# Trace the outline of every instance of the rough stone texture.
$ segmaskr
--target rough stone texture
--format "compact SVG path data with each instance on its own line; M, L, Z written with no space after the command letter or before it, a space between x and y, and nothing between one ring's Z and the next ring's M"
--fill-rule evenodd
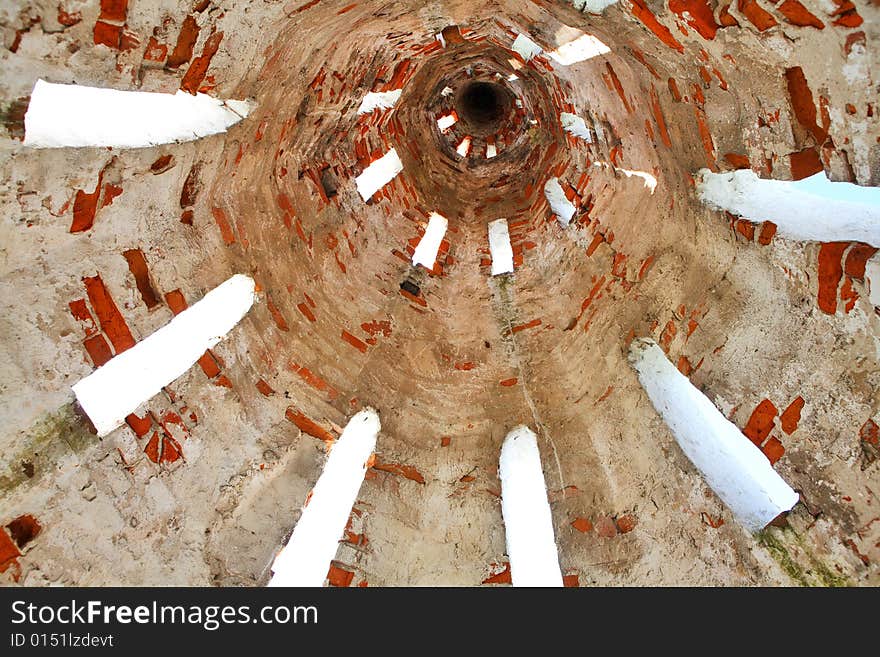
M325 442L364 404L379 409L383 426L375 457L329 577L333 585L509 584L496 462L508 429L523 422L538 432L563 572L574 585L880 584L880 511L876 423L880 421L880 320L848 255L864 247L787 242L768 229L700 206L693 193L693 172L751 167L761 176L791 180L823 168L832 179L880 185L880 131L877 82L880 9L876 2L732 0L623 0L596 16L550 0L412 2L131 0L123 14L94 0L39 1L0 8L0 245L0 381L0 582L34 585L261 584L324 462ZM803 500L783 522L753 537L740 528L687 461L642 390L624 355L634 336L651 336L732 421L745 429L759 404L763 450ZM21 146L23 111L35 79L148 91L194 90L258 103L251 115L222 136L143 150L72 149L32 151ZM124 346L124 326L139 341L235 272L259 282L259 301L231 335L115 432L99 441L76 410L70 386ZM612 49L608 55L565 67L542 55L521 66L511 87L524 104L498 124L499 157L483 162L479 140L464 161L453 154L464 125L440 136L434 122L450 105L438 92L474 76L510 75L511 43L519 31L551 51L569 26L595 35ZM355 190L354 177L393 145L405 171L365 205ZM517 265L513 276L490 279L486 224L507 217ZM436 269L412 268L409 260L432 210L450 219ZM556 175L579 211L564 231L552 216L541 190ZM404 87L396 109L356 116L363 95ZM562 132L557 116L563 110L583 116L596 137L591 145ZM40 531L21 547L7 539L9 524L25 515L39 523ZM119 314L90 296L83 278L100 277ZM654 192L614 167L649 172L659 181Z

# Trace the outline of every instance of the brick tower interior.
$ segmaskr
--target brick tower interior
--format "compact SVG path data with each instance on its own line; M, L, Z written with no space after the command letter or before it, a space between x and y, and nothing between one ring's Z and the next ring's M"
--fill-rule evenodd
M565 585L880 585L880 280L876 240L793 238L774 214L743 216L708 204L697 192L704 177L738 171L763 181L801 181L821 172L833 183L880 186L879 0L395 0L10 0L0 13L0 585L265 585L341 430L358 410L372 406L381 417L381 433L326 580L331 586L504 585L511 582L501 505L499 450L510 429L523 423L536 433ZM757 448L800 498L791 511L756 533L743 528L682 451L629 362L632 343L654 339L670 362ZM139 147L28 147L25 120L36 80L126 91L197 94L248 102L247 116L213 136ZM257 298L243 319L190 368L99 438L71 386L148 337L236 273L254 279ZM403 169L365 201L356 178L393 148ZM506 218L515 271L493 276L487 226ZM449 220L433 267L412 264L432 212ZM563 46L584 37L606 48L572 62ZM394 105L358 113L366 94L398 91ZM568 224L559 220L548 180L574 210ZM580 137L564 127L563 113L583 119Z

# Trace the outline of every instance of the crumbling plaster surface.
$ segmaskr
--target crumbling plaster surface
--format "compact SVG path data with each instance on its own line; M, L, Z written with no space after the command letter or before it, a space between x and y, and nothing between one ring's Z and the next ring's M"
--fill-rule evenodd
M862 24L834 26L830 1L803 1L825 29L792 26L769 2L734 4L725 12L739 23L705 38L665 3L620 2L594 17L561 2L289 2L180 3L130 0L124 22L139 44L125 51L93 43L98 2L34 3L3 8L0 101L5 126L0 177L2 387L0 391L0 523L32 513L43 529L0 574L3 584L262 584L325 459L325 443L298 427L333 436L362 405L378 408L382 421L376 463L367 476L335 564L356 585L467 585L506 581L497 461L503 436L521 422L538 433L563 573L583 585L878 584L878 472L868 422L880 422L880 321L857 275L831 290L835 306L831 315L816 302L830 286L819 274L821 244L758 239L763 230L699 205L689 176L699 169L750 166L763 177L792 178L789 155L811 149L832 178L876 185L880 178L876 43L880 9L867 1L855 5ZM197 365L139 412L181 417L166 426L182 446L183 458L155 464L147 455L149 439L124 426L99 442L73 408L70 386L94 368L68 303L87 296L82 277L100 275L136 340L148 335L173 317L166 293L179 289L190 304L235 272L253 276L261 288L254 309L214 352L221 373L211 377ZM651 336L732 421L743 428L764 398L782 412L800 395L805 405L790 435L777 416L772 434L785 448L775 468L803 497L787 524L753 537L740 528L681 453L626 362L627 346L634 336ZM18 113L36 79L154 91L176 91L214 32L224 34L198 88L218 97L252 99L257 109L227 133L191 143L130 151L83 149L30 151L16 139ZM612 53L568 67L529 63L518 87L540 123L509 129L522 150L487 166L449 161L421 100L429 82L463 79L459 58L503 66L515 33L524 31L548 50L565 24L596 35ZM449 217L448 248L440 270L412 269L407 259L432 210ZM367 205L355 191L354 176L393 144L405 159L405 171ZM486 223L503 215L509 222L518 260L512 277L490 279ZM578 215L567 230L556 223L540 193L550 170L577 191ZM393 82L395 66L410 57L397 110L357 117L362 96ZM161 304L148 311L121 253L141 248ZM801 66L817 117L807 127L794 109L785 70ZM92 228L71 234L76 191L90 192L102 184ZM562 133L551 112L570 111L569 103L598 137L591 146ZM201 28L189 62L166 67L187 15ZM440 50L432 35L456 23L467 42ZM595 162L651 173L659 181L652 195L642 181ZM746 16L756 3L778 24L761 32ZM506 173L508 193L497 199L486 182ZM654 14L682 52L650 31ZM399 293L405 279L420 287L415 298ZM168 170L150 170L165 154L173 156ZM716 22L726 3L709 3Z

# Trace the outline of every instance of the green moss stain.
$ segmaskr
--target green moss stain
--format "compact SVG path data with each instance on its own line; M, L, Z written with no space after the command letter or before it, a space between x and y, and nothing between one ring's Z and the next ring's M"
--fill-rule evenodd
M792 558L784 544L771 531L766 529L757 534L756 537L760 545L762 545L779 564L789 577L801 586L811 586L810 581L806 577L801 567Z
M815 556L806 546L802 536L790 528L783 529L770 527L757 533L756 538L759 544L764 547L790 578L801 586L810 587L816 586L833 587L841 587L852 586L847 578L835 572ZM809 563L805 565L792 556L789 547L796 544Z
M79 454L97 442L97 438L90 431L85 421L76 414L73 403L69 403L53 413L47 413L38 420L28 429L22 432L16 442L14 451L0 464L0 494L8 492L31 478L38 478L42 473L51 468L66 454Z
M499 328L503 343L509 355L513 355L515 351L515 346L511 332L511 328L515 321L516 315L513 299L513 274L502 274L490 278L489 282L493 295L493 309L496 322Z

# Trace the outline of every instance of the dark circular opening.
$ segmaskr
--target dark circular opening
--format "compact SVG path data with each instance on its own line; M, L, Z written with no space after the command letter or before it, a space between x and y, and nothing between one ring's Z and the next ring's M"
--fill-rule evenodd
M495 130L509 111L512 101L511 93L505 88L500 85L488 82L470 82L461 89L457 95L456 102L456 110L460 119L466 122L470 131L476 134L485 134Z

